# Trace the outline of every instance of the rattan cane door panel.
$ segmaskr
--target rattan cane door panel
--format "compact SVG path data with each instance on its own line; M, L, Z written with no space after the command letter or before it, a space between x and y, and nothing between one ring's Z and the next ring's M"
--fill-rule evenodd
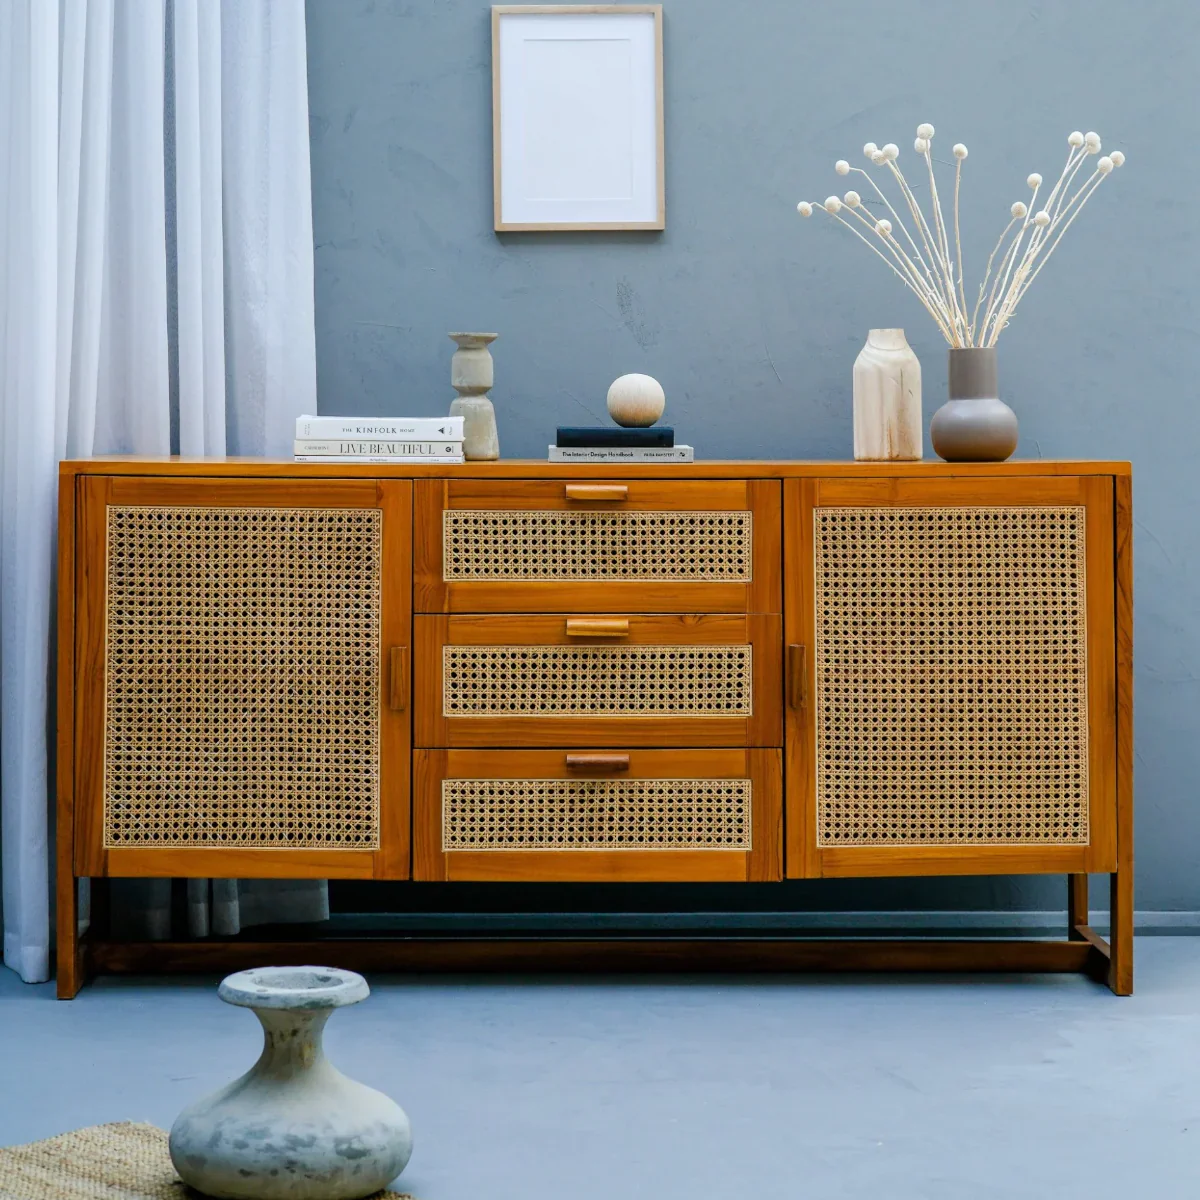
M782 745L782 720L780 686L781 618L775 615L493 615L415 617L414 736L416 746L489 746L638 745L652 747Z
M411 485L407 482L278 483L97 478L81 481L79 573L83 580L77 642L79 705L94 716L76 724L86 734L76 747L80 796L75 855L81 874L152 875L407 877L409 868L407 679L389 677L411 635Z
M787 575L796 595L789 603L787 643L797 647L794 669L806 675L789 712L789 874L876 874L1107 870L1113 862L1115 718L1111 480L1065 478L1025 482L997 480L800 482L788 485Z
M775 749L733 750L726 749L597 751L581 748L565 750L417 750L414 754L414 879L569 881L769 880L781 878L781 754Z
M415 483L416 527L414 574L417 611L433 612L779 612L780 602L778 566L780 484L770 480L572 480L568 475L560 480L422 480Z

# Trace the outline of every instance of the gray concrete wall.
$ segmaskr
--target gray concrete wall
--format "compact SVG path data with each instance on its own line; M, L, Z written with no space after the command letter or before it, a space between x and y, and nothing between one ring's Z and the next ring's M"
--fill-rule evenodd
M556 424L603 419L606 385L624 371L648 371L665 385L669 419L702 457L845 458L851 454L850 367L869 327L903 325L924 366L926 423L945 391L945 350L923 309L861 244L820 214L802 223L794 203L846 189L831 167L842 156L859 165L864 141L896 141L910 161L916 124L934 122L941 158L960 139L970 147L963 206L968 279L977 273L1031 170L1056 179L1070 129L1094 130L1129 159L1090 204L1000 340L1002 390L1021 417L1021 456L1131 459L1136 467L1138 908L1200 909L1197 701L1200 695L1196 494L1200 345L1196 309L1200 180L1195 64L1200 55L1200 6L1189 0L969 0L668 0L665 7L667 219L665 234L495 234L492 230L489 8L477 0L308 1L319 397L325 413L440 414L450 402L448 329L497 329L495 401L504 455L542 457ZM1054 906L1062 890L1040 880L858 884L823 893L810 885L796 903Z

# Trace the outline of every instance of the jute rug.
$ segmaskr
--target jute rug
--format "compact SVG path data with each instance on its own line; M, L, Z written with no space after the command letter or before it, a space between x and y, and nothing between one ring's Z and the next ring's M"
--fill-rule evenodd
M186 1200L200 1196L180 1182L168 1156L167 1133L150 1124L123 1122L90 1127L29 1144L0 1149L0 1200ZM376 1195L382 1200L413 1200L410 1196L384 1191Z

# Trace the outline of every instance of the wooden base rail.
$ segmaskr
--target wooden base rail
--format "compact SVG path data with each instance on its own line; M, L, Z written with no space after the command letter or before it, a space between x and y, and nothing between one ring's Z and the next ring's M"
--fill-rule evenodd
M287 941L124 942L100 941L84 945L85 969L110 974L224 972L260 965L281 965L314 962L358 971L412 973L453 972L774 972L888 972L1084 973L1103 983L1109 983L1108 945L1089 930L1085 940L820 939L719 937L635 938L523 937L453 938L428 936Z

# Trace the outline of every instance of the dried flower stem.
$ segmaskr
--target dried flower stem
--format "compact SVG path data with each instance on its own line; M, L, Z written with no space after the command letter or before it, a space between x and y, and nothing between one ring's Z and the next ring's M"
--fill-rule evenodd
M958 283L961 312L965 323L967 304L965 294L963 278L963 258L960 227L960 194L963 158L956 156L956 164L954 198L954 217L955 239L958 273ZM969 341L971 329L970 324L966 322L966 329Z
M920 293L925 294L928 290L928 285L905 250L897 242L895 250L892 246L894 239L880 235L884 243L899 269L907 276ZM857 208L848 206L848 210L854 218L872 233L878 233L876 222L863 215Z
M921 266L927 280L933 286L933 276L921 253L906 226L872 176L862 168L850 167L851 173L860 174L866 179L879 198L886 207L894 220L905 236L911 247L916 260Z
M941 260L945 273L945 284L949 301L956 314L955 327L963 335L965 344L965 331L957 312L957 304L954 293L953 272L953 264L950 260L948 241L936 184L936 179L930 150L926 149L924 156L929 176L931 192L931 205L935 219L934 223L940 243Z
M1067 201L1065 196L1082 160L1082 156L1077 159L1069 174L1064 170L1054 216L1050 222L1036 231L1036 242L1031 238L1031 245L995 318L987 345L994 346L1000 332L1007 324L1019 301L1024 295L1087 200L1106 174L1098 168ZM1047 242L1050 246L1034 270L1034 265ZM1058 231L1051 244L1050 238Z
M1034 248L1038 227L1034 225L1032 217L1027 215L1017 233L1016 237L1003 257L986 306L984 321L981 332L981 345L991 344L987 341L987 330L1002 306L1004 299L1008 294L1013 269L1021 258L1021 245L1027 231L1033 228L1029 244L1026 248L1026 255Z
M1015 308L1017 303L1046 264L1069 227L1079 214L1087 200L1099 185L1104 176L1100 172L1096 172L1080 190L1087 190L1075 211L1065 223L1047 250L1040 263L1025 282L1020 290L1013 299L1009 310Z
M992 265L996 256L1013 226L1021 218L1013 217L1002 233L996 245L988 258L984 277L980 285L977 302L972 314L970 329L975 330L980 307L982 306L986 287L991 274Z
M945 336L950 337L947 328L938 312L929 303L922 291L917 289L901 271L897 269L879 249L848 222L838 214L829 214L842 224L861 240L900 278L904 285L914 292L926 307Z
M937 237L926 221L915 195L903 174L890 160L888 165L899 186L916 223L924 245L934 266L931 273L930 286L949 328L948 339L953 346L962 345L960 326L950 273L951 269L940 249Z
M881 149L869 142L863 152L877 166L886 166L899 189L913 223L916 237L871 174L840 159L836 165L838 175L853 173L864 176L893 219L872 220L869 212L859 211L862 201L857 192L847 192L845 202L833 195L820 206L801 201L797 208L806 217L819 206L864 242L923 304L952 347L992 347L1012 318L1016 308L1104 177L1126 161L1121 150L1097 159L1095 171L1072 193L1072 185L1087 157L1100 154L1101 144L1098 134L1073 132L1068 139L1069 150L1063 167L1042 208L1036 208L1043 177L1035 172L1026 179L1033 192L1028 205L1019 201L1010 206L1012 216L989 255L973 311L968 315L964 276L960 212L963 165L968 147L956 143L953 200L953 256L950 227L943 213L931 150L934 127L922 122L913 147L928 169L931 215L928 219L903 173L896 164L899 148L890 142ZM841 215L845 207L853 220ZM907 246L892 232L895 228Z

